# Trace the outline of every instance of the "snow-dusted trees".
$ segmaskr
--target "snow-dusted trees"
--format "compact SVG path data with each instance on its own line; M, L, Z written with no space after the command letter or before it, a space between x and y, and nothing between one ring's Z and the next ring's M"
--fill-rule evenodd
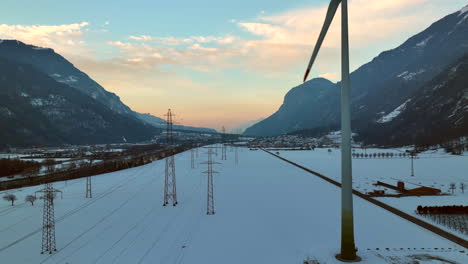
M30 202L32 206L33 204L34 206L34 202L36 201L36 196L32 195L28 195L25 197L25 201L28 202Z
M449 188L451 191L453 195L456 188L456 184L455 183L451 183Z
M17 198L16 195L12 194L7 194L3 196L3 199L12 203L11 204L13 207L15 200L16 202Z

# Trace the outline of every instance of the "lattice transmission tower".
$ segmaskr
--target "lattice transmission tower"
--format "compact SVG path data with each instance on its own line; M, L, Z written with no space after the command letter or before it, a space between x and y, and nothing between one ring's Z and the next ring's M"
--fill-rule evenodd
M238 147L237 146L233 147L235 148L235 164L238 164L239 163L238 156Z
M92 198L92 192L91 181L91 177L86 177L86 198Z
M52 183L47 183L44 188L35 193L42 193L44 203L43 210L43 216L42 239L42 245L41 254L48 251L50 255L54 251L56 251L55 230L54 204L54 199L57 193L63 193L59 190L53 188Z
M202 173L208 174L207 175L207 215L213 215L215 214L214 203L213 178L213 174L218 172L213 170L213 164L220 164L220 163L213 161L212 155L213 155L213 147L207 147L208 149L208 159L207 161L202 163L203 164L207 164L207 170ZM214 147L215 150L217 148L215 147Z
M222 128L222 143L221 141L222 147L222 155L221 160L227 160L226 145L226 131L224 125Z
M168 109L168 113L166 114L167 120L166 138L167 144L169 148L170 153L168 157L166 157L165 162L165 176L164 195L164 199L163 206L166 206L171 200L174 207L178 204L177 200L176 189L176 183L175 162L175 158L173 130L173 115L170 108Z
M195 167L195 151L192 147L191 152L191 168L194 169Z

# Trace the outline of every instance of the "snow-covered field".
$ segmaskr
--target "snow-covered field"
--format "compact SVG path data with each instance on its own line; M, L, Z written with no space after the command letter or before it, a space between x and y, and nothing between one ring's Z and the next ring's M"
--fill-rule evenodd
M449 195L439 196L405 197L397 198L386 197L375 198L415 216L419 217L415 212L417 205L428 206L451 205L468 205L468 190L462 192L459 187L461 182L468 186L468 152L461 156L448 154L441 150L418 153L418 158L414 160L414 177L411 177L411 161L408 157L404 158L353 158L353 188L361 192L366 193L375 189L384 189L388 193L393 193L391 189L379 187L373 185L377 180L394 185L399 180L405 182L405 187L409 189L415 188L421 185L440 189ZM340 149L334 149L330 152L326 149L317 149L313 151L280 151L281 156L338 181L341 182ZM391 153L398 154L405 149L367 149L366 153ZM450 183L455 183L457 188L453 195L449 189ZM443 226L438 226L450 232L455 232ZM356 150L356 153L363 153L363 150ZM420 219L428 220L422 217ZM465 234L464 238L468 239Z
M55 203L57 252L51 255L47 254L41 255L42 200L33 206L23 202L25 196L33 193L41 187L32 187L14 190L19 199L14 207L3 201L0 207L0 259L6 263L162 263L214 264L265 263L271 264L300 263L307 257L316 258L322 263L338 263L333 256L339 251L340 239L340 189L312 175L262 151L251 151L244 149L239 151L239 165L235 164L232 152L228 152L228 160L214 168L221 173L215 175L215 215L206 215L206 175L200 173L206 168L199 163L206 159L200 152L196 170L190 168L190 151L176 155L177 186L179 206L162 207L164 159L147 165L126 170L93 177L93 199L85 199L85 179L55 183L54 187L63 190L63 199L58 198ZM364 263L407 263L417 255L423 258L426 253L462 263L468 263L467 254L459 252L463 248L365 201L355 196L355 222L356 244ZM327 175L340 169L337 162L336 167L322 173ZM419 263L446 263L424 260ZM297 155L301 152L290 152L291 155Z

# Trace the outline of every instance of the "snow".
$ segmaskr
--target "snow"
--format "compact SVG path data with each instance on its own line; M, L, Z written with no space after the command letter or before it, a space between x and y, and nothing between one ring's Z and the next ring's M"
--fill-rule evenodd
M162 207L162 199L165 161L161 160L139 167L93 177L93 199L85 199L85 179L55 183L54 187L63 190L64 197L55 201L57 253L40 255L42 201L38 201L34 206L24 203L24 197L41 188L40 186L12 190L19 198L14 208L5 203L0 204L0 258L17 264L28 263L196 263L212 264L265 263L271 264L300 263L308 257L319 259L324 263L337 263L333 256L340 250L340 189L308 173L262 151L251 151L241 148L239 152L239 165L235 164L229 151L227 160L214 167L220 174L215 175L215 215L206 216L206 176L200 173L206 169L197 159L197 169L190 169L190 151L176 155L177 190L179 206ZM466 264L466 255L459 252L462 248L440 237L359 198L354 197L356 243L364 263L395 263L394 258L409 258L416 253L433 254ZM306 158L310 152L290 152ZM331 171L336 172L336 152L334 156ZM375 248L390 248L385 253ZM313 167L325 165L312 161Z
M432 35L428 37L420 42L415 45L419 47L424 47L428 44L426 43L433 37ZM399 75L398 77L400 77Z
M417 159L414 160L414 165L415 177L410 177L411 160L408 158L377 158L369 159L357 158L353 159L353 188L363 193L378 189L372 184L379 181L395 185L397 181L405 181L405 186L410 189L421 186L421 185L440 189L445 193L450 193L449 186L451 183L455 183L458 189L461 182L468 186L468 179L465 172L468 171L468 153L462 156L446 154L441 150L436 151L429 151L419 154ZM324 149L317 149L314 151L286 151L280 152L280 155L297 163L320 173L337 181L341 181L340 166L340 149L332 149L332 153ZM406 197L394 198L387 197L379 199L414 216L419 217L414 211L418 205L428 206L433 205L467 205L468 197L468 191L462 194L461 190L456 190L454 194L439 196ZM365 149L366 154L377 153L389 153L399 154L407 149ZM364 150L356 149L354 153L364 153ZM452 232L452 230L446 229L447 231ZM445 229L444 225L440 227ZM463 238L468 239L466 235Z
M37 50L48 50L48 48L38 47L37 46L33 46L32 49Z
M411 99L409 99L389 113L384 116L383 116L378 120L376 121L379 123L384 123L392 121L395 118L402 112L405 110L406 106L407 103L411 101Z
M14 114L11 110L6 107L0 107L0 114L5 115L3 116L9 117L14 116Z
M326 135L324 136L331 140L334 144L339 144L341 141L341 130L336 130L338 131L332 131L330 132ZM357 134L357 133L352 132L352 138L358 135Z
M66 79L57 80L58 82L67 83L71 83L76 82L78 81L78 77L71 75L65 78ZM54 77L58 77L57 78L61 76L57 74L59 76L55 76L55 75L54 73Z
M423 69L421 69L416 72L411 72L405 71L396 76L399 78L403 78L406 81L413 80L415 76L425 72L425 70Z
M408 72L409 71L405 71L396 76L398 77L401 78L399 77L405 76Z
M423 69L421 69L416 72L411 72L405 71L398 75L397 76L397 77L402 78L406 81L413 80L415 76L425 72L425 70Z
M77 82L78 78L72 75L71 74L68 78L69 82Z
M457 15L460 16L464 14L464 13L468 12L468 5L464 7L458 12L461 12Z
M39 98L35 98L31 99L31 105L36 106L43 106L45 103L43 99Z

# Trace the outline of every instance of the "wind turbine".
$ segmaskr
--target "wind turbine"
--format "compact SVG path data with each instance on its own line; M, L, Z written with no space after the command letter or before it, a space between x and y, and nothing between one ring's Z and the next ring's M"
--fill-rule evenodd
M338 260L347 261L360 261L360 259L356 254L354 238L353 210L352 189L352 171L351 148L351 127L350 104L349 81L349 55L348 32L348 23L347 0L331 0L327 12L325 20L304 76L304 83L318 54L320 48L338 7L341 3L342 10L341 39L341 48L342 52L341 57L342 76L341 87L341 160L342 183L341 190L342 213L341 220L341 252L336 256Z

